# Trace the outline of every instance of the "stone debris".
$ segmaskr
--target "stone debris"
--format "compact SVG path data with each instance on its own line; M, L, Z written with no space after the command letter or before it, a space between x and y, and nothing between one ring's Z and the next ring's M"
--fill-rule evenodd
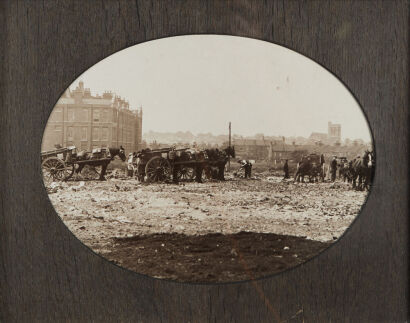
M71 190L73 190L75 192L82 190L86 189L85 188L85 183L86 182L82 181L77 185L79 186L71 186Z
M116 179L126 179L127 177L126 171L118 169L113 169L115 170L109 171L107 173L106 178L109 179L115 178Z
M66 188L67 187L64 182L52 182L47 186L46 187L47 193L50 194L56 193L60 190L62 190Z
M275 176L270 172L260 173L253 175L262 180L247 180L228 175L226 181L208 181L204 183L186 182L181 185L150 183L140 183L133 178L119 178L122 171L118 171L105 181L73 181L53 183L49 185L49 196L58 214L79 239L91 247L100 248L111 243L111 238L118 236L151 234L160 232L199 235L214 233L228 234L243 231L272 233L296 236L323 242L333 242L345 232L360 210L366 198L367 192L352 190L349 184L341 183L295 183L283 180L283 176Z

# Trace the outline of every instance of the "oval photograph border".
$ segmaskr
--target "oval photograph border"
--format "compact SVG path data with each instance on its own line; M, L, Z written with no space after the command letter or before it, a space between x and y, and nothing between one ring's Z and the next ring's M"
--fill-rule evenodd
M69 228L57 211L48 194L48 197L56 213L69 232L78 240L95 254L112 264L122 269L147 277L175 283L190 284L227 284L246 283L271 278L277 275L286 273L308 263L309 262L322 254L341 240L352 227L367 204L370 195L372 191L373 185L368 192L357 214L340 236L331 244L315 255L303 262L294 266L285 269L279 272L255 278L244 280L216 282L209 282L181 281L165 278L159 278L135 271L109 260L95 251L89 246L86 244L72 231ZM315 64L321 67L329 73L343 85L343 86L353 98L359 108L365 120L370 136L372 148L375 157L377 157L376 146L373 131L371 127L367 116L363 108L358 99L346 83L332 71L328 68L310 57L284 45L271 42L262 39L238 36L218 34L189 34L185 35L181 35L154 39L128 46L113 53L84 70L76 79L80 78L81 76L101 62L123 51L139 45L141 45L157 41L170 39L172 38L202 36L212 36L231 37L245 39L255 40L284 48L309 60ZM47 188L43 181L43 186L47 193ZM53 110L49 114L48 121L53 111ZM66 89L59 98L66 92ZM377 174L376 170L374 170L374 174ZM42 135L44 136L45 127ZM53 108L54 108L58 101L57 101ZM41 170L39 173L42 174ZM70 86L76 81L74 81Z

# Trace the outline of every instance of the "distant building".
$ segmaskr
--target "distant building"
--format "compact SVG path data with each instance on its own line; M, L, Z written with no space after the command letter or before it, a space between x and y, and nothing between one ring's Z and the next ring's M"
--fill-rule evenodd
M333 123L329 121L328 124L328 139L330 142L331 143L341 143L341 125L339 124L331 124Z
M106 92L101 96L92 96L90 89L84 88L84 84L81 80L75 90L71 91L68 89L61 97L54 108L47 123L42 142L42 150L52 150L57 143L63 147L74 145L79 150L90 150L96 147L118 147L123 146L127 152L140 150L142 146L142 109L135 110L131 110L128 102L121 98L110 92Z
M356 139L353 141L353 145L357 145L355 146L360 145L365 145L365 144L364 140L360 139Z
M328 134L324 133L313 132L310 136L309 139L315 142L318 142L327 143L328 139Z
M333 124L333 123L329 121L328 124L328 132L326 133L313 132L308 139L314 142L319 142L323 144L329 144L329 145L337 143L341 144L341 125L339 124Z
M306 151L307 146L299 146L286 144L285 141L281 140L272 141L256 139L238 139L234 138L233 142L232 142L235 148L235 153L237 158L242 159L265 160L274 163L282 163L286 159L293 160L298 157L298 152Z
M232 144L235 148L235 153L238 158L245 159L249 159L262 160L268 158L269 148L269 142L264 140L258 139L241 139L233 138Z
M299 161L302 155L306 155L312 153L322 154L326 157L326 162L329 162L333 156L342 157L347 157L348 159L352 159L358 156L362 156L365 150L372 148L358 141L356 145L344 146L324 143L320 145L316 144L292 145L287 144L283 141L272 141L253 139L238 139L234 138L233 143L235 149L236 157L240 159L253 159L259 161L264 160L275 164L282 163L286 158L290 161ZM320 134L319 140L323 135L327 138L327 134L323 134Z

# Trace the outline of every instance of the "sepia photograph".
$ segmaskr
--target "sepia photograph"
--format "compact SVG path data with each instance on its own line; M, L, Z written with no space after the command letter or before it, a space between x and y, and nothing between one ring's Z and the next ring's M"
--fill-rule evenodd
M194 35L165 38L136 45L113 54L86 70L64 91L54 107L44 130L41 151L41 164L44 186L58 215L70 231L91 250L114 264L143 275L172 281L196 283L220 283L244 281L267 277L298 266L318 255L340 239L358 216L371 190L376 162L371 132L360 105L347 87L331 72L307 57L290 49L264 41L234 36Z

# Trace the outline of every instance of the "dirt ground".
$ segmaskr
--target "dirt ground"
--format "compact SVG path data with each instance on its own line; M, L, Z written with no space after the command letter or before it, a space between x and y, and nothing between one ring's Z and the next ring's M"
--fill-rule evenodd
M268 173L255 174L252 179L246 180L228 174L225 182L208 181L202 184L191 182L176 184L152 184L140 183L133 179L115 175L115 171L106 181L74 181L52 184L49 196L56 210L70 230L84 243L96 252L111 261L124 267L146 275L180 281L201 282L220 282L246 280L276 273L304 262L336 241L352 222L363 204L368 193L354 190L346 183L296 183Z
M105 258L113 260L117 264L140 273L159 278L164 278L178 281L201 282L219 282L247 280L270 275L302 263L314 256L331 244L324 243L291 236L263 233L243 232L225 235L218 233L202 235L187 235L175 233L165 233L114 239L114 243L110 252L102 253Z

